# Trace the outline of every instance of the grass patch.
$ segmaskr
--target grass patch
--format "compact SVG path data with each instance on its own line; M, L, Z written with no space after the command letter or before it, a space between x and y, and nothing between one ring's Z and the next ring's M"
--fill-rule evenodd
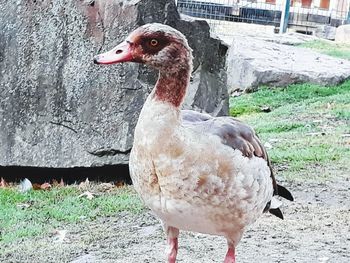
M283 172L278 172L289 178L305 180L306 179L315 180L350 174L350 169L348 163L350 159L350 138L343 135L350 134L350 80L341 85L329 87L307 84L293 85L283 88L271 89L263 88L253 93L231 98L230 105L231 114L243 120L255 128L263 142L268 142L273 146L268 151L271 159L277 168L282 167ZM267 113L260 111L261 106L270 107L272 111Z
M46 234L58 227L62 227L66 224L72 223L76 224L83 221L93 220L97 217L104 216L110 216L122 211L128 211L137 213L143 210L143 206L140 200L132 190L128 187L120 188L111 192L106 192L100 193L94 198L91 201L84 197L78 197L82 192L78 187L68 186L67 187L55 188L49 191L30 191L26 193L20 193L16 188L10 188L0 189L0 243L8 243L19 239Z
M332 111L332 115L333 113L337 119L340 119L349 121L350 119L350 104L346 105L344 105L344 108L339 109L339 108Z
M310 84L297 84L282 88L271 88L263 87L257 92L247 94L237 97L232 97L230 100L230 116L240 116L245 114L249 114L261 112L261 108L267 106L273 110L283 106L293 104L296 106L303 102L314 103L321 99L329 100L326 98L335 95L348 94L350 91L350 80L341 85L332 87L322 87L318 85Z
M306 126L304 123L291 123L278 121L275 123L266 123L265 125L263 124L256 128L255 131L260 134L261 133L281 133L290 131L295 130L304 130Z
M344 44L336 43L329 41L317 40L313 40L315 41L305 42L299 46L315 50L321 53L329 55L334 57L346 59L350 60L350 45L348 44Z

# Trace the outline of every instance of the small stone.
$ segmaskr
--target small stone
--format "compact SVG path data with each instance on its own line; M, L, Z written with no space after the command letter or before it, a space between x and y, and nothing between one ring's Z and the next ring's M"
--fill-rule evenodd
M19 191L22 193L24 193L29 191L34 188L33 187L33 186L30 180L26 178L20 182L19 187Z
M262 106L261 108L260 106L260 111L265 112L271 112L271 108L268 106Z

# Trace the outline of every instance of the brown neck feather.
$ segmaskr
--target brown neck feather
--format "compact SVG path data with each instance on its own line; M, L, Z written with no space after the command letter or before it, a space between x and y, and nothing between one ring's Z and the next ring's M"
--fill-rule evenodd
M155 90L154 96L156 100L167 102L178 108L182 103L186 94L187 88L189 83L190 73L190 67L186 68L182 68L175 72L170 73L166 72L160 72L158 81L156 85Z

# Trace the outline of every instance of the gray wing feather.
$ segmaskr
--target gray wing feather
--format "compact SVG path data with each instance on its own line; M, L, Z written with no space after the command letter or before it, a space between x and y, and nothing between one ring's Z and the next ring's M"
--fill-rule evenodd
M274 189L276 195L278 189L269 159L266 151L260 140L252 128L237 119L230 117L213 117L209 115L189 110L183 110L181 113L184 126L190 127L202 133L212 134L220 137L222 143L234 149L240 150L244 156L251 158L255 156L262 158L266 161L270 169Z

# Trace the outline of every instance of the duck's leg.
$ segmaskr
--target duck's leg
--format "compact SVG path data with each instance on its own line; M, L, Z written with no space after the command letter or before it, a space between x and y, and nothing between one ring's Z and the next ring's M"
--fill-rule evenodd
M235 257L235 248L236 246L239 242L242 236L243 232L243 230L239 231L235 230L237 231L235 233L230 235L230 238L227 239L228 248L227 253L225 258L224 263L234 263L236 262Z
M224 262L225 263L234 263L236 262L235 257L235 248L230 246L229 245L228 249Z
M168 247L168 263L175 263L178 249L178 241L179 229L178 229L174 227L168 227L164 226L167 237Z

